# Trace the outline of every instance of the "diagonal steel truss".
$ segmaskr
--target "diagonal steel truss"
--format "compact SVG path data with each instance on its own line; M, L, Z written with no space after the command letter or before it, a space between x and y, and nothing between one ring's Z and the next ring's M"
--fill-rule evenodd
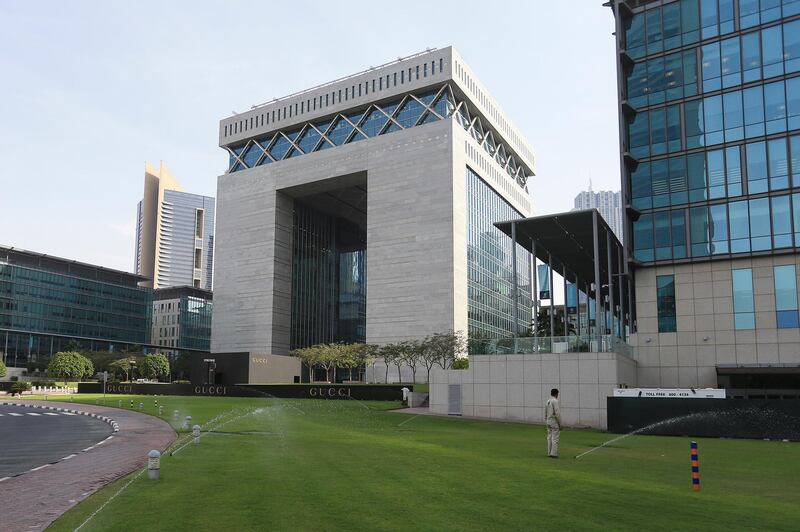
M522 187L526 187L528 176L513 155L508 155L504 143L496 141L496 133L484 125L478 113L470 110L468 103L464 100L456 99L455 93L449 83L441 86L427 104L415 95L410 93L403 96L390 113L377 104L371 104L359 114L357 119L352 119L343 113L339 113L325 121L327 125L323 130L311 122L304 124L293 140L281 130L264 139L249 139L238 155L233 148L225 147L232 157L228 172L249 168L293 157L295 153L305 154L320 150L323 143L327 143L332 147L338 146L329 136L336 126L344 120L351 128L341 144L351 143L359 133L365 138L371 138L362 128L371 115L376 111L384 116L386 120L379 128L377 135L385 134L393 126L402 130L421 125L431 114L438 120L454 118L467 132L497 163L500 167ZM411 126L403 126L399 120L399 115L410 101L416 102L423 108ZM300 146L301 141L310 130L316 132L320 137L308 151L304 151ZM281 138L290 144L285 153L279 158L274 157L270 151ZM251 149L258 149L262 152L252 166L245 164L245 157ZM437 111L436 107L444 97L452 108L443 115Z

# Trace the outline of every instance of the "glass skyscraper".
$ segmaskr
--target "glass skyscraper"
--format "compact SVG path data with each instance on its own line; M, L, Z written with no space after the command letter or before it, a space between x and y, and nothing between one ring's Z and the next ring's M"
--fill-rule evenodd
M800 246L800 197L794 192L800 184L800 22L800 2L785 0L682 0L670 2L627 2L642 7L624 18L621 50L626 181L629 206L640 214L632 225L632 258L645 264L721 255L728 256L793 249Z
M626 215L626 249L636 294L636 333L630 338L636 347L640 386L673 387L715 386L727 381L731 367L738 367L756 387L770 388L772 366L789 367L800 365L800 350L794 338L799 328L797 283L800 241L800 0L615 0L610 1L616 20L622 186Z

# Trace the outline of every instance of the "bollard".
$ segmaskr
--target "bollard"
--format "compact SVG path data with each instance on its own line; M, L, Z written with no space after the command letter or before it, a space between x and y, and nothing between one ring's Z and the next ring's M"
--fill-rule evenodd
M193 441L194 445L199 443L200 431L200 426L198 425L194 425L193 428Z
M696 441L692 441L690 445L691 453L692 486L694 492L700 492L700 474L698 454L698 446Z
M173 415L173 419L176 420L179 418L179 412L178 410L174 410Z
M118 407L121 408L122 408L122 400L118 400Z
M163 416L163 408L164 408L163 406L159 406L159 408L158 412L159 416Z
M48 400L48 396L46 393L44 396L44 400L46 401Z
M143 404L141 401L139 404L139 409L140 411L143 410Z
M160 459L161 453L157 450L151 450L148 454L148 478L151 480L158 480L160 471Z
M186 418L184 420L182 427L183 430L189 430L191 423L192 417L190 416L186 416Z
M134 402L131 398L130 403L130 408L133 409L134 407Z

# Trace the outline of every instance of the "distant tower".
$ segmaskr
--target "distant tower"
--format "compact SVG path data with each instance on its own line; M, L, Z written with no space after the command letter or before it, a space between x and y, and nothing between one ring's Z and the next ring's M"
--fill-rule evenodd
M575 197L574 204L574 210L580 210L593 208L597 209L614 232L618 239L622 242L623 238L623 217L620 192L606 191L594 192L593 190L591 177L589 177L589 187L587 191L582 191Z
M135 269L137 274L151 278L142 285L153 288L161 288L179 286L191 286L208 290L212 290L214 239L215 198L184 192L162 160L158 171L150 163L145 163L144 197L137 205L137 225Z

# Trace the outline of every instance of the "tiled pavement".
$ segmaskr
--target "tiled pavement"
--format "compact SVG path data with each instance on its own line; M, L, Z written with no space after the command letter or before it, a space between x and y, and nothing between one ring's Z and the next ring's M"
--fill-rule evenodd
M145 466L147 452L152 449L165 450L177 436L169 424L155 417L127 410L100 406L39 401L20 400L15 402L21 405L40 405L72 409L111 418L120 426L113 438L84 452L77 453L74 457L0 482L0 530L7 532L43 530L60 515L79 502L108 483Z

